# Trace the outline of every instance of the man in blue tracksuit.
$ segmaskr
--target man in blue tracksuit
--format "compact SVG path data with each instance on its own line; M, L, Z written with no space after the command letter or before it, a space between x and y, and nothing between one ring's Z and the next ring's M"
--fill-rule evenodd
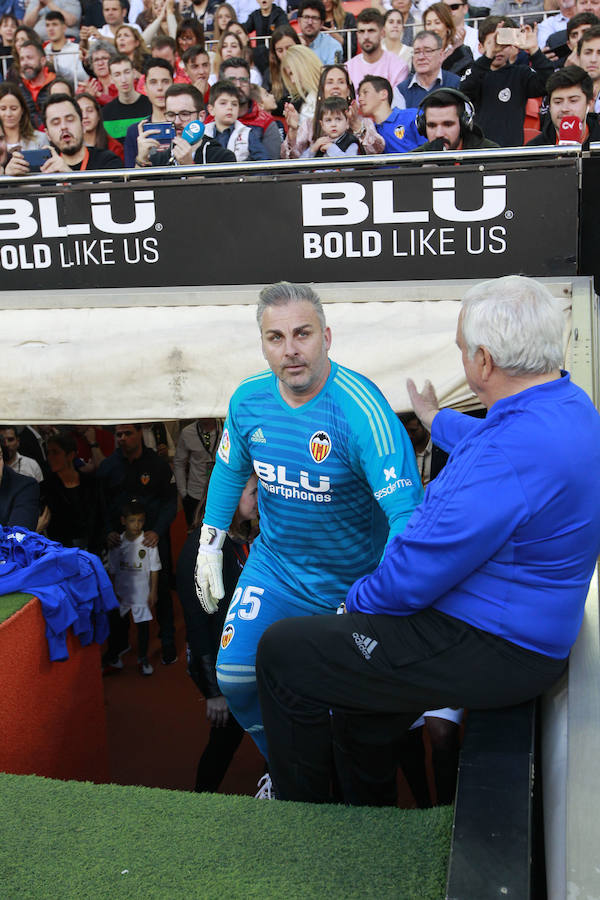
M438 707L494 708L523 702L546 690L562 673L581 624L587 591L600 547L600 418L588 397L562 371L562 313L559 305L538 282L516 276L477 285L465 297L456 335L469 385L489 411L485 420L472 419L449 409L440 411L431 385L421 394L409 383L413 405L435 443L451 453L447 466L432 484L402 533L389 541L381 565L352 586L345 601L347 614L311 620L290 619L273 625L262 638L257 657L257 677L274 788L281 799L316 801L328 799L332 729L334 752L354 762L353 775L342 786L347 803L383 803L393 764L390 736L406 730L421 710ZM344 734L335 733L336 710L343 711Z

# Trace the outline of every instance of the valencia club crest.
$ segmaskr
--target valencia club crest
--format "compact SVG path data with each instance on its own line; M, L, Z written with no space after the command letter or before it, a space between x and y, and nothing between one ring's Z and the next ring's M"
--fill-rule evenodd
M316 431L311 437L309 441L309 449L312 457L316 463L321 463L327 458L331 450L332 443L329 435L324 431Z

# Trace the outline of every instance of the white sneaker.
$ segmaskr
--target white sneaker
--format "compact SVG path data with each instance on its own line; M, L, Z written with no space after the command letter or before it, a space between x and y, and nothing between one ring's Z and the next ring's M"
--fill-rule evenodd
M148 661L146 658L138 659L140 673L143 675L148 676L152 675L154 670L152 665Z
M268 772L259 779L257 786L259 789L255 795L255 799L276 799L276 797L272 787L272 780Z

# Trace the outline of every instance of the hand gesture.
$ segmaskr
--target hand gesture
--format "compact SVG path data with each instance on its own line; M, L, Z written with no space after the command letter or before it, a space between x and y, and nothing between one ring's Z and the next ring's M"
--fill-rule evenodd
M155 531L147 530L144 533L144 537L142 542L143 546L152 548L157 546L159 541L159 535Z
M359 108L356 100L353 100L350 105L348 111L348 120L349 128L354 132L360 131L362 127L362 119L360 115Z
M63 159L56 151L53 147L50 147L51 157L41 166L40 171L43 173L50 173L71 172L72 170Z
M226 699L222 695L217 697L207 699L206 704L206 717L213 727L225 727L229 718L229 712Z
M286 102L283 109L284 116L288 125L288 131L297 132L300 119L299 114L293 104Z
M14 176L23 176L29 174L30 168L29 164L20 151L16 149L12 151L12 155L5 168L5 175Z
M315 155L319 152L324 152L331 146L332 142L330 138L323 135L316 140L311 146L311 152Z
M438 400L433 386L429 380L426 379L422 392L418 391L413 380L409 378L407 381L407 387L411 403L416 414L424 426L430 431L433 420L440 409Z
M539 49L538 45L537 30L537 23L533 25L533 29L530 25L523 25L520 30L520 33L518 37L517 45L519 48L524 50L530 55L534 53Z
M149 154L152 149L159 149L159 141L152 137L153 134L158 134L159 130L144 130L142 121L138 125L137 160L141 163L149 163Z
M174 137L172 144L172 155L179 165L194 165L193 149L191 145L181 137Z

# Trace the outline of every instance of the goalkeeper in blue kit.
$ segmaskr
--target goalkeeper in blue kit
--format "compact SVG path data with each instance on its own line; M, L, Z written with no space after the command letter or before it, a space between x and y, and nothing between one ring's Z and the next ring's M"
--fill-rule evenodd
M221 548L244 486L253 470L258 474L261 531L252 548L226 616L217 663L218 682L233 714L267 756L256 686L255 661L257 643L268 626L284 617L332 613L344 599L354 581L377 568L387 540L402 532L423 493L411 442L391 407L372 381L328 359L331 336L319 298L311 287L284 282L265 288L260 295L257 314L264 356L271 369L245 380L232 396L209 488L196 567L196 584L199 600L206 611L214 612L223 595Z

